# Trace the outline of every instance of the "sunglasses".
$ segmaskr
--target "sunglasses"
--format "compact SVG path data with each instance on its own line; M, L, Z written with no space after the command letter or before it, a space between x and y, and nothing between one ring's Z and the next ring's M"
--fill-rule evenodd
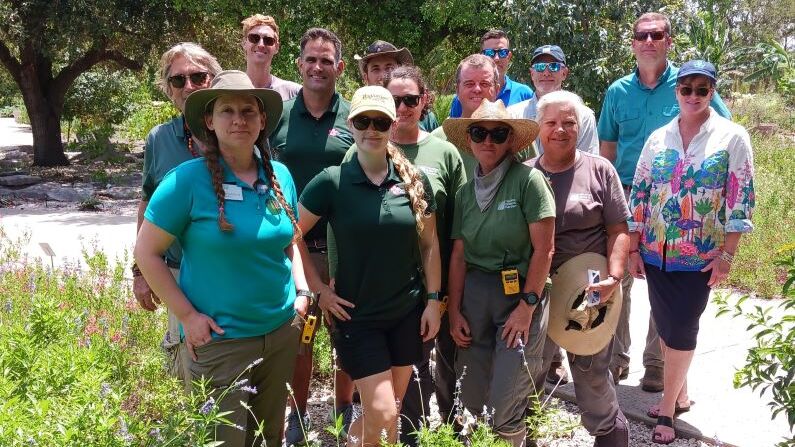
M354 128L360 131L368 130L372 122L374 129L380 132L385 132L389 130L392 124L392 120L386 117L371 118L371 117L360 115L358 115L351 119Z
M251 33L247 35L247 40L251 43L255 45L259 44L261 39L265 46L272 46L276 43L276 39L270 36L257 34L255 33Z
M492 58L496 55L501 59L508 58L510 51L510 49L504 48L500 49L492 48L486 48L488 49L483 49L481 53L487 57Z
M540 63L535 63L531 66L534 71L541 73L548 69L552 73L559 72L565 65L565 64L558 62L544 63L546 62L538 62Z
M666 35L666 31L649 31L647 32L634 32L634 39L637 41L647 41L650 36L653 41L659 41L664 39Z
M504 143L507 139L510 133L511 129L510 127L497 127L490 130L480 126L471 126L466 130L472 141L476 143L480 143L486 140L486 139L490 134L492 143L499 144Z
M410 108L414 108L418 106L422 95L411 95L397 96L393 95L394 100L396 109L400 106L401 102Z
M682 96L687 97L691 95L695 92L698 97L707 97L711 89L707 87L699 87L695 88L688 86L679 86L678 89L679 92Z
M209 77L209 72L196 72L188 75L187 76L183 74L171 76L167 78L169 84L174 88L184 88L188 79L195 86L204 85Z

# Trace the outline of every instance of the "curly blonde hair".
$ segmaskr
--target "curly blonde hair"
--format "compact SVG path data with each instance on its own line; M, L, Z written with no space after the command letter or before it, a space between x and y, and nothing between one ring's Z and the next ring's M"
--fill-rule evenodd
M420 172L405 156L400 148L389 141L387 145L387 155L392 161L400 177L405 184L406 193L408 194L412 209L415 216L417 233L420 234L424 227L422 219L431 213L427 213L428 204L425 198L425 187Z

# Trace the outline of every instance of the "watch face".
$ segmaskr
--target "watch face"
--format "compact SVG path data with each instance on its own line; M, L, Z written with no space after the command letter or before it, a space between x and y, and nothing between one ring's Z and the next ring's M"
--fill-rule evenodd
M528 292L530 293L525 294L525 301L530 305L534 305L538 303L539 302L539 298L537 294L533 292Z

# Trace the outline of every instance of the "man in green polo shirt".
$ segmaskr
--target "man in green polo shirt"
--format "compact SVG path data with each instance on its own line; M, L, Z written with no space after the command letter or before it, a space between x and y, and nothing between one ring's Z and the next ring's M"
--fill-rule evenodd
M456 93L461 105L461 118L469 118L472 114L481 104L484 98L492 102L496 100L499 87L500 74L496 65L492 59L480 53L468 56L459 63L456 72ZM472 178L477 162L467 147L457 147L463 160L465 168L465 179ZM432 136L448 141L443 128L439 127L432 132Z
M299 196L310 180L327 167L339 165L345 153L354 142L346 123L350 108L349 102L336 92L336 80L342 74L345 65L341 53L341 40L332 32L322 28L311 28L305 32L300 41L300 54L297 62L302 81L302 88L296 97L285 102L280 120L270 139L275 158L287 166L292 174ZM288 447L304 443L310 422L306 409L312 369L312 347L310 346L297 357L292 386L294 393L285 439ZM328 262L326 252L326 220L321 220L304 238L315 266L324 278L328 282ZM353 385L348 375L338 369L336 383L338 388L346 389L340 396L351 396Z
M634 72L612 83L606 93L597 127L600 140L600 155L613 162L628 198L639 157L646 140L652 132L668 123L680 113L674 91L678 70L668 59L668 53L672 45L670 18L658 13L647 13L640 16L633 25L632 49L636 59L637 66ZM616 332L611 369L616 384L628 376L630 339L629 324L632 278L627 272L622 284L624 303ZM640 385L645 392L661 392L663 388L663 359L656 327L650 316L643 361L645 372ZM732 118L730 113L716 92L710 105L721 117Z

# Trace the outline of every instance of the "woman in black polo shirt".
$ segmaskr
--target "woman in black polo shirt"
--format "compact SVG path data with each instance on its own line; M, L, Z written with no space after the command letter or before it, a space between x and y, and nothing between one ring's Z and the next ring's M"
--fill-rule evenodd
M307 233L321 217L327 217L336 238L338 263L334 291L322 282L311 265L305 264L310 283L319 293L320 307L332 325L334 341L342 367L354 380L361 396L364 417L354 421L349 431L349 445L378 445L384 432L389 443L396 442L398 406L395 402L403 397L412 372L411 366L422 358L422 342L434 338L441 322L438 294L441 283L441 269L434 213L435 205L431 186L426 176L409 162L398 148L389 142L389 130L396 117L393 97L384 87L368 86L357 90L353 97L348 123L358 148L355 158L338 166L325 169L308 184L301 196L299 227Z

